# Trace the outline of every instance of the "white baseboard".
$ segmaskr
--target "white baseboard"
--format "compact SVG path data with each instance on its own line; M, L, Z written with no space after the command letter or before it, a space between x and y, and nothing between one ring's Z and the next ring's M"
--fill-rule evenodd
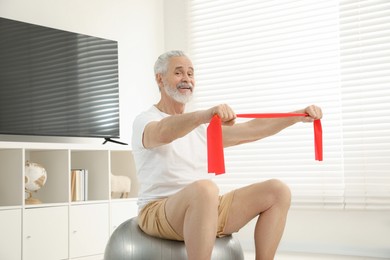
M384 260L384 258L370 258L366 257L348 256L327 255L321 254L296 253L289 253L281 252L276 254L275 260ZM252 252L245 252L244 254L245 260L254 260L256 255Z

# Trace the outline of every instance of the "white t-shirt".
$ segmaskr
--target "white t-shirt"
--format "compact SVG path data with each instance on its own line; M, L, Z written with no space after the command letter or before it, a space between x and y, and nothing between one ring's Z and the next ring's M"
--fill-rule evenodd
M139 184L138 205L140 209L149 202L153 200L166 197L177 192L189 184L197 180L210 178L210 174L207 173L207 156L206 133L206 125L201 125L182 138L177 139L168 144L149 149L144 148L142 142L142 138L145 126L150 122L155 121L159 121L169 115L162 112L153 105L150 109L142 113L135 118L133 125L132 148L136 166Z

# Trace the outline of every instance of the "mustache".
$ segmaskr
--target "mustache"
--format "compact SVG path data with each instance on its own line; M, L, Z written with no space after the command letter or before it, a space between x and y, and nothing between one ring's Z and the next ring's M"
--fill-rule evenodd
M193 89L193 85L190 83L189 83L182 82L178 83L176 87L178 88L176 89L188 89L192 90Z

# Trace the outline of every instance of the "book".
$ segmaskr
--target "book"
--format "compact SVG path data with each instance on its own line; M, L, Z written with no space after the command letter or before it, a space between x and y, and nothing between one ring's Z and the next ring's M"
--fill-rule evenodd
M71 200L74 201L84 201L88 200L88 170L86 169L72 169L71 172Z

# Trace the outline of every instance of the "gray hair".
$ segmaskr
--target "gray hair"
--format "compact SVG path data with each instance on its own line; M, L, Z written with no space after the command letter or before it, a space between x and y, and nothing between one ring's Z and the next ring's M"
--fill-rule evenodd
M160 73L164 75L167 73L169 61L171 57L180 57L185 56L183 57L188 57L183 51L177 50L171 50L173 51L169 51L160 55L155 63L154 68L154 74L156 75Z

